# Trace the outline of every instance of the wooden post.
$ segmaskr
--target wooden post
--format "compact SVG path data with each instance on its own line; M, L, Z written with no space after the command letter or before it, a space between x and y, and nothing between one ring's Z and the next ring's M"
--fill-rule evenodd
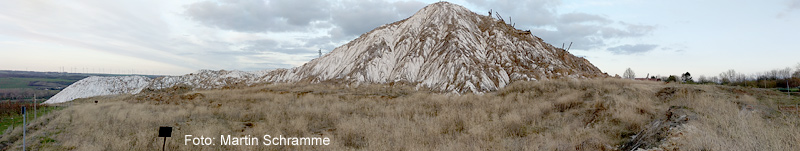
M158 137L164 137L164 140L162 146L162 151L165 150L166 139L167 137L171 137L172 127L159 127L159 133Z
M38 102L36 100L36 95L34 91L34 96L33 100L34 104L34 119L38 118L37 117L37 110Z
M568 52L569 50L570 49L573 42L570 42L570 44L568 48L567 49Z
M162 146L162 151L165 151L165 147L166 137L163 137L164 139Z

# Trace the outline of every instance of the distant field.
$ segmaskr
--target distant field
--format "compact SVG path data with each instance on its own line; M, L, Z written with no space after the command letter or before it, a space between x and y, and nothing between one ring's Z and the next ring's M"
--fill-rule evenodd
M132 75L120 74L111 74L89 73L77 73L55 72L22 71L0 70L0 89L57 89L64 88L75 82L90 76L130 76ZM158 75L139 75L151 78L161 77Z
M60 85L65 85L67 86L72 83L76 81L76 80L59 79L41 78L28 78L8 77L4 77L0 78L0 89L26 88L39 88L55 86ZM36 84L42 84L40 85L30 85L34 82L41 82Z
M58 93L62 89L77 81L77 80L64 79L54 78L46 78L24 77L0 77L0 100L31 100L35 96L40 99L46 99Z
M788 88L790 89L784 88L777 88L778 91L785 92L789 91L790 92L800 92L800 89L798 88Z

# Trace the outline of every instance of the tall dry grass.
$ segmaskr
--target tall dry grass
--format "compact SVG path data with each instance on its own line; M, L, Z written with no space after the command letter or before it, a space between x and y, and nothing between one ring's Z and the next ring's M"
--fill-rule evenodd
M797 116L784 114L775 108L777 102L784 104L798 103L786 97L756 90L731 87L666 84L615 79L593 79L589 80L557 80L514 83L499 91L482 95L468 94L463 95L432 93L402 86L372 85L341 85L277 84L244 88L220 90L189 91L181 88L161 91L151 91L144 94L109 96L77 100L74 105L39 120L29 138L43 143L29 144L30 148L46 150L154 150L161 147L162 138L156 138L158 126L172 126L175 130L167 141L167 150L402 150L623 150L640 148L651 149L710 150L798 150L799 130ZM260 137L266 134L299 137L323 136L331 138L331 146L219 146L219 135L250 136ZM183 135L215 137L217 146L202 146L184 145ZM8 149L19 149L20 142L16 142Z

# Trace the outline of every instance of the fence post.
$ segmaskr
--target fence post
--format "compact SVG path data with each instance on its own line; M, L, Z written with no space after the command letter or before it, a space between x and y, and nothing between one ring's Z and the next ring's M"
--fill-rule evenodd
M37 115L38 103L36 99L36 95L34 92L34 99L33 97L34 101L33 99L34 107L34 119L38 118L37 117Z
M23 126L22 124L23 130L23 143L22 145L23 151L25 151L25 141L26 125L26 110L25 106L22 107L23 121Z

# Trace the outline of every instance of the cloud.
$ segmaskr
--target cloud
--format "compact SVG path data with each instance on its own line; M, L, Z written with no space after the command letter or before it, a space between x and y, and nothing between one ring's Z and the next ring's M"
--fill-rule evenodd
M326 53L331 51L340 45L338 45L332 42L332 40L331 36L322 36L320 37L310 38L301 40L306 41L306 43L305 47L313 48L322 49L322 53Z
M18 1L0 1L0 37L11 37L23 41L18 44L37 43L55 45L62 49L47 50L56 53L66 50L76 50L109 56L122 56L152 61L167 65L171 74L181 74L200 69L235 69L246 70L272 68L279 66L286 68L300 65L304 62L311 59L316 50L305 47L302 43L288 43L284 41L272 40L262 34L243 33L233 30L221 30L213 26L199 26L190 20L185 20L184 15L175 13L186 11L184 5L177 2L147 1L114 2L108 1L85 1L77 3L54 1L43 2L22 0ZM286 20L287 25L303 23ZM312 18L300 17L296 20L315 20ZM66 66L75 66L67 62L62 62ZM268 63L273 66L260 66ZM177 68L181 71L171 71Z
M784 10L780 11L777 15L778 18L780 18L784 17L789 14L796 10L800 10L800 1L794 0L788 0L784 2L786 7Z
M324 1L304 1L300 2L283 0L277 1L249 0L215 2L203 1L187 5L184 14L193 20L210 27L250 33L279 32L307 32L317 29L326 29L327 34L315 37L299 38L305 42L304 49L292 49L288 47L258 47L253 44L248 49L260 48L258 50L272 51L290 54L310 52L310 48L317 48L330 50L341 44L382 25L401 20L412 15L427 4L418 1L344 0L334 2ZM479 7L476 11L481 12L491 9L499 13L506 20L515 23L518 28L528 28L537 36L541 37L547 42L552 44L574 42L573 49L584 50L603 50L609 45L609 41L615 41L619 39L642 37L652 33L657 27L650 25L634 24L613 20L606 16L580 12L558 13L558 9L562 4L562 0L519 1L510 0L466 0L467 2Z
M360 35L380 26L386 24L401 20L410 16L418 10L424 7L426 4L421 2L413 1L403 1L393 2L370 0L371 1L355 0L345 0L331 11L332 23L337 26L331 33L332 38L339 38L350 37Z
M153 61L193 70L200 69L256 69L264 65L286 68L299 65L315 57L318 49L328 52L340 45L379 26L407 18L427 4L413 0L339 0L335 1L315 0L205 0L197 2L148 0L134 1L113 1L91 0L76 2L13 0L0 1L0 36L33 41L56 45L64 45L65 49L76 49L101 52ZM574 42L573 49L597 49L608 46L607 41L645 36L655 30L655 26L625 23L602 15L578 12L560 13L556 10L563 4L560 0L524 1L502 0L465 0L478 7L472 10L483 14L490 9L501 13L506 20L510 16L517 27L531 29L534 34L552 43Z
M345 0L334 3L321 0L273 0L269 1L259 0L231 0L229 1L203 1L186 5L184 13L188 18L207 26L242 32L283 32L306 31L310 28L319 28L331 23L337 29L332 38L349 36L362 34L381 25L393 22L409 16L427 4L416 1L400 1L392 2L376 0L365 1L361 0Z
M316 21L325 21L330 19L328 7L329 5L328 1L312 0L274 0L270 1L256 0L231 0L227 1L204 1L190 4L185 6L184 14L190 19L201 23L207 26L243 32L266 32L270 31L277 32L307 30L312 23Z
M309 53L310 48L316 48L330 50L341 44L382 25L401 20L412 15L427 4L418 1L344 0L334 2L324 1L304 1L300 2L283 0L275 1L252 0L221 1L203 1L187 5L184 14L193 20L210 27L250 33L281 32L307 32L318 29L325 29L326 34L320 36L301 38L305 44L303 48L293 47L265 47L256 45L266 45L248 43L248 49L256 49L290 54ZM558 9L562 4L562 0L519 1L510 0L466 0L467 2L479 7L476 11L481 12L491 9L502 15L505 20L515 23L518 28L528 28L537 36L542 37L546 42L555 44L562 43L574 42L573 49L584 50L604 50L610 41L615 41L619 39L642 37L652 33L657 27L650 25L634 24L613 20L606 16L580 12L558 13Z
M158 3L145 1L136 2L89 1L77 3L54 1L6 1L0 2L0 24L11 25L0 30L0 34L18 39L61 45L65 47L77 48L133 57L189 68L196 68L194 60L167 52L172 49L168 33L170 32L168 25L160 16L159 10L162 6Z
M669 46L664 46L660 49L662 50L667 51L682 52L689 48L688 47L682 44L672 44Z
M305 0L301 1L291 0L273 0L269 1L259 0L234 0L230 1L203 1L186 5L183 14L188 18L199 23L204 26L246 33L302 33L319 32L321 28L327 35L311 37L302 37L297 39L302 41L306 44L302 46L288 46L271 40L246 42L242 50L253 51L269 51L289 54L310 53L311 48L316 48L330 50L334 48L336 44L347 41L382 25L397 21L410 16L427 4L416 1L396 1L392 2L379 0L346 0L334 2L315 0Z
M637 44L633 45L627 44L626 45L622 45L614 47L609 48L606 50L610 51L615 54L622 54L626 55L633 54L638 54L643 53L654 50L659 45L651 44Z
M260 39L258 40L253 40L248 42L247 46L243 47L241 50L253 52L261 52L268 51L275 48L279 44L277 41L269 39Z
M571 24L589 22L594 22L602 24L606 24L610 22L611 22L611 20L599 15L588 14L586 13L580 13L574 12L572 13L563 14L558 18L559 23L564 24Z
M527 28L531 30L533 34L540 37L547 42L556 45L560 43L565 43L574 42L573 49L586 50L601 50L609 45L609 41L614 41L620 39L642 37L651 34L657 27L652 25L634 24L613 20L605 16L601 15L578 12L563 13L559 13L558 9L562 4L560 0L525 1L501 0L489 1L485 0L468 0L466 1L486 10L491 9L501 14L506 21L512 16L511 22L515 23L517 28Z
M488 12L490 9L500 14L506 21L511 16L511 21L517 23L517 25L526 25L536 27L548 26L554 23L559 19L554 9L561 4L561 0L545 0L529 1L507 0L497 0L493 1L481 0L468 0L466 1L482 8L484 10L473 10L471 11L483 12ZM479 13L484 14L486 13Z

